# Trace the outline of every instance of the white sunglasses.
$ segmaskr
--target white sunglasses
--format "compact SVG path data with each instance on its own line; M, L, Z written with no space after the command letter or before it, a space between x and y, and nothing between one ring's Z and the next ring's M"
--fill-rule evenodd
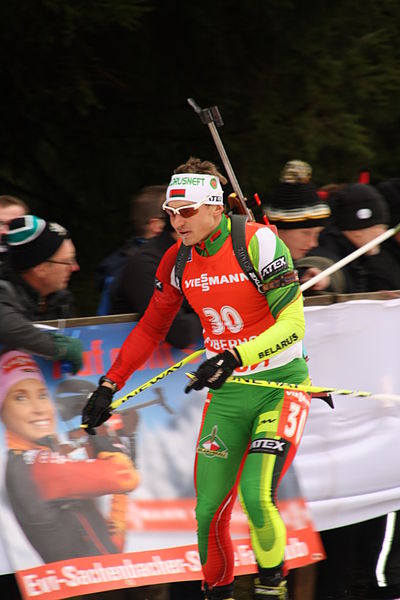
M194 216L198 211L199 207L205 203L209 196L207 196L201 200L201 201L187 205L178 208L174 208L167 205L170 200L167 200L163 203L162 208L169 216L177 215L181 215L182 217L187 218Z

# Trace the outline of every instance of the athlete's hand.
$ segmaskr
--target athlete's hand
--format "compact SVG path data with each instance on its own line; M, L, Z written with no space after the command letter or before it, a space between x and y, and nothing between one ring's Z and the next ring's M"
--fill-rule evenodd
M86 404L82 412L82 424L85 428L87 433L91 435L96 435L95 428L99 426L110 418L112 413L110 407L113 397L113 390L109 387L102 385L100 385L96 390L88 395Z
M185 393L189 393L192 389L197 390L207 387L214 389L218 389L223 385L226 380L232 373L234 369L242 364L239 356L236 351L232 352L228 350L216 355L202 363L199 367L196 372L192 373L193 377L190 382L185 388Z

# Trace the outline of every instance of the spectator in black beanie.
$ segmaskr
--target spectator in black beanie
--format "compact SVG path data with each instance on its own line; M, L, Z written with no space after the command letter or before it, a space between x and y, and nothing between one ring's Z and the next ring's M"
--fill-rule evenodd
M273 194L267 206L266 214L271 224L276 226L280 237L288 247L295 261L306 255L310 250L318 245L318 239L320 234L329 221L331 211L327 202L321 199L314 184L310 182L311 174L311 168L309 164L298 160L291 160L284 166L279 185Z
M71 274L80 268L76 260L75 248L66 229L56 223L49 223L33 215L26 215L12 220L9 224L9 230L5 237L7 248L7 269L0 281L0 344L54 360L63 360L70 363L72 372L76 373L82 367L82 348L79 340L56 333L45 332L33 326L32 322L65 319L72 316L73 297L67 288Z
M332 196L331 200L333 223L322 232L319 239L319 246L311 251L312 256L326 257L334 262L338 261L377 237L387 229L389 221L389 210L386 201L376 188L368 184L352 183L345 186ZM378 245L351 262L342 269L345 280L345 286L344 293L357 293L400 289L400 266L386 249Z
M298 160L292 160L285 164L281 174L280 183L268 202L265 212L270 223L276 226L280 237L290 250L296 268L299 272L300 281L304 282L318 274L334 262L324 257L309 257L309 252L318 246L320 234L330 221L331 210L329 205L324 198L320 196L315 185L311 181L312 167L306 162ZM342 291L343 286L342 275L339 273L330 279L323 280L312 289L313 292L324 289L331 282L337 292Z

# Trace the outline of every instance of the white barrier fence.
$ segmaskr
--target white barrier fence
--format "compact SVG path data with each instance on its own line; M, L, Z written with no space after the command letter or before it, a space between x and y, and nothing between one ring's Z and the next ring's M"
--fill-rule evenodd
M316 529L324 530L372 518L400 508L400 474L398 466L398 457L400 446L400 402L338 396L334 398L336 409L332 410L323 402L314 401L295 463L303 494L309 504ZM370 391L382 394L400 394L400 364L398 346L400 338L400 299L383 301L369 300L352 301L328 306L306 307L306 326L305 348L310 357L309 365L313 384Z

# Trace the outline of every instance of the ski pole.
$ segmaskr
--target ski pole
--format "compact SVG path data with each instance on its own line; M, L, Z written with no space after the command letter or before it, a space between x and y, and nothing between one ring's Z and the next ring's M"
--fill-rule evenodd
M110 408L114 410L129 399L133 397L157 383L164 378L177 370L182 366L192 361L203 353L204 353L205 349L201 349L194 352L176 363L141 385L124 396L113 401Z
M111 409L114 410L120 406L129 399L135 396L158 382L164 378L177 370L182 366L193 360L203 353L206 349L200 349L189 355L168 368L164 371L158 374L137 388L133 390L124 396L118 399L114 400L110 406ZM88 425L84 424L80 424L80 428L86 429Z
M279 389L283 389L303 392L313 394L330 394L351 396L360 397L372 397L379 400L400 401L400 395L375 393L367 391L349 390L340 388L326 387L303 384L295 384L282 382L259 380L238 376L232 376L227 378L226 383L234 383ZM195 378L194 374L190 373L185 374L191 379Z

